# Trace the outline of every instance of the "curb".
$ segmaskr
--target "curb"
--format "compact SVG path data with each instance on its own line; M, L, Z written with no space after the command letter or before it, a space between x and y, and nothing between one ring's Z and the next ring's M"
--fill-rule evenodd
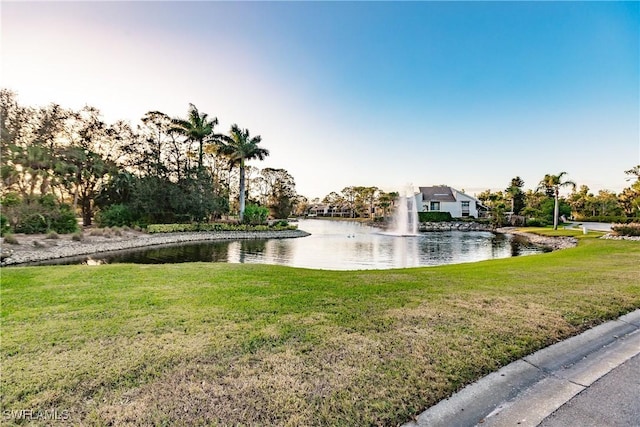
M404 427L466 427L479 425L486 426L536 426L552 413L594 382L634 356L640 353L640 308L613 321L602 324L573 337L550 346L512 363L466 387L459 392L429 408L419 415L415 421L405 424Z

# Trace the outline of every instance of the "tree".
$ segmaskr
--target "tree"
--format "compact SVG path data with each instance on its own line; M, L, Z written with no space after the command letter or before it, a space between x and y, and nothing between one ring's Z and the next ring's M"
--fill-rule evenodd
M379 196L377 202L378 207L382 208L383 212L383 218L386 219L388 215L388 211L390 207L399 196L399 192L392 192L388 193L386 192L380 191Z
M524 181L520 177L516 177L511 180L510 186L504 191L510 197L511 201L511 210L514 215L519 215L525 205L525 195L521 188L524 186Z
M557 230L559 214L559 189L565 187L571 187L575 190L576 186L575 182L568 180L564 180L564 176L568 173L562 172L557 175L546 174L544 178L540 182L538 188L544 190L547 194L549 196L554 198L554 211L553 218L554 230Z
M336 208L340 207L340 212L342 212L342 208L347 204L345 198L334 191L330 193L323 198L322 203L329 205L331 213L331 217L333 217L336 211Z
M297 195L295 189L295 182L293 177L284 169L265 168L261 172L261 176L264 187L263 189L265 198L264 203L270 210L274 218L288 218L291 214Z
M147 175L164 176L169 170L165 161L166 154L165 148L171 140L171 134L174 127L173 121L164 113L157 111L148 111L141 120L144 126L140 131L142 133L145 146L141 151L139 147L134 147L138 154L133 160L138 169L141 169ZM180 171L179 154L176 169L177 179L179 179Z
M342 189L341 194L342 192L343 199L350 213L350 217L353 218L355 217L355 213L356 205L355 201L357 193L356 188L357 187L351 186Z
M491 224L495 227L499 227L505 224L505 215L507 199L502 191L494 192L488 189L477 195L478 200L482 201L489 208L491 216Z
M172 120L175 127L175 129L185 136L191 141L198 143L198 170L201 171L203 167L204 144L208 141L219 138L221 136L213 133L214 128L218 123L218 119L214 117L213 120L208 120L208 114L199 112L197 108L194 104L190 104L187 120L177 118Z
M2 160L1 172L2 176L3 192L14 191L19 192L27 202L52 191L52 187L56 185L54 172L57 162L58 142L67 113L59 105L55 104L39 108L28 108L20 106L17 101L15 93L3 89L0 93L0 132L1 136L0 153Z
M61 161L56 171L67 192L73 195L73 203L74 211L80 203L84 227L91 225L94 199L106 178L111 174L117 173L117 166L116 162L120 151L118 145L130 137L128 126L120 122L108 127L102 120L99 110L86 105L81 111L71 114L66 123L67 145L60 150L59 157Z
M310 206L309 200L305 197L301 195L296 195L296 197L293 203L294 213L297 216L304 216L305 212L307 212Z
M261 141L261 136L251 137L248 129L240 129L237 124L233 124L230 130L230 135L223 138L220 153L226 155L230 160L232 165L238 165L240 173L239 182L239 219L242 223L245 207L245 162L253 159L264 160L269 154L268 150L258 146Z
M622 211L617 198L616 194L608 190L600 190L595 197L595 201L597 206L597 215L604 217L609 216L617 216L621 215Z
M374 214L374 208L376 197L378 193L379 189L376 187L356 187L357 197L357 205L359 211L366 211L367 213L366 217L373 218Z
M629 217L633 217L640 218L640 179L639 179L629 187L625 188L619 196L618 199L621 206L625 213Z
M640 164L631 169L624 172L626 174L631 176L628 180L632 180L634 175L636 177L635 182L634 181L630 187L625 188L619 196L619 202L626 215L632 217L640 217Z
M632 168L626 171L625 170L625 174L635 176L637 180L640 180L640 165L637 165ZM631 177L627 180L632 180L633 178Z
M581 217L590 216L585 214L587 207L589 203L589 198L594 196L589 193L589 187L585 185L581 185L577 191L574 190L569 196L567 201L571 207L573 215L577 218Z

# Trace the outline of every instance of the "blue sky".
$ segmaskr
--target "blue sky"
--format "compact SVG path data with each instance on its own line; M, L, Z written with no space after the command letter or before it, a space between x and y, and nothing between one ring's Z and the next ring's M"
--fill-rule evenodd
M618 192L628 185L624 171L640 163L640 2L98 2L2 2L2 86L14 90L24 105L43 105L53 101L73 109L89 104L100 108L107 120L126 119L136 123L148 110L160 110L172 116L185 115L190 102L221 121L219 131L227 131L233 122L261 136L272 156L253 166L283 168L295 176L298 192L313 199L352 185L377 186L387 191L400 190L409 182L416 186L447 184L474 194L485 189L504 189L515 175L524 178L526 188L534 188L546 173L568 172L569 178L594 190L607 189Z

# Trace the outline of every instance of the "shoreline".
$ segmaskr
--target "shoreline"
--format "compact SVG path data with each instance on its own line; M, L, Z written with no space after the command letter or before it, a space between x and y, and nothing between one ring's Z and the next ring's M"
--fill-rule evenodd
M48 239L46 235L16 235L20 244L16 245L6 244L2 238L2 252L3 258L0 262L0 267L11 266L30 265L45 262L123 251L183 244L193 242L219 241L228 240L272 239L308 237L310 233L300 230L266 231L231 231L185 232L149 234L132 230L119 233L114 236L107 233L96 233L92 230L87 232L81 241L73 241L70 235L63 235L55 239ZM573 237L545 236L518 230L518 227L501 227L493 231L497 233L517 235L525 238L531 243L548 248L553 251L576 247L579 240ZM620 237L607 234L603 238L615 239Z
M544 236L532 233L522 231L518 231L518 227L502 227L494 230L499 233L516 235L524 237L530 242L534 244L549 248L553 251L576 247L578 243L578 239L573 237L555 236Z
M195 232L150 234L130 231L114 237L102 235L91 235L91 233L84 237L82 241L72 241L70 235L61 236L57 239L47 239L45 235L15 235L21 244L15 245L10 245L3 242L1 251L12 251L0 262L0 266L15 266L54 260L106 253L133 249L150 248L157 246L179 244L193 242L232 240L267 239L274 239L297 238L311 235L303 230L284 230L282 231L229 231Z

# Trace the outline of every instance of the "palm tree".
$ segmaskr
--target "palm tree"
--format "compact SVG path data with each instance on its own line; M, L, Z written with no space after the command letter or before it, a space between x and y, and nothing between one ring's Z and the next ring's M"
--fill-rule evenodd
M213 129L218 123L218 119L214 117L213 120L208 120L208 114L199 112L197 108L194 104L190 104L187 120L177 118L172 120L176 130L183 135L187 137L187 140L198 142L198 171L201 173L203 166L204 141L212 139L217 139L221 135L214 134Z
M513 215L518 215L524 206L524 192L521 190L524 185L524 181L518 176L511 180L510 186L504 191L506 195L510 196L511 204L511 211Z
M232 165L239 165L240 176L239 193L239 219L242 223L245 209L245 163L247 160L256 159L262 160L269 155L269 150L257 146L261 141L261 136L250 137L249 129L240 129L237 124L233 124L231 128L229 137L223 137L223 143L219 152L229 157Z
M557 175L546 174L544 178L539 182L538 190L544 189L549 195L553 195L554 199L554 230L557 230L559 213L559 189L563 187L570 186L574 191L576 187L575 182L568 180L563 180L563 177L568 173L562 172Z

